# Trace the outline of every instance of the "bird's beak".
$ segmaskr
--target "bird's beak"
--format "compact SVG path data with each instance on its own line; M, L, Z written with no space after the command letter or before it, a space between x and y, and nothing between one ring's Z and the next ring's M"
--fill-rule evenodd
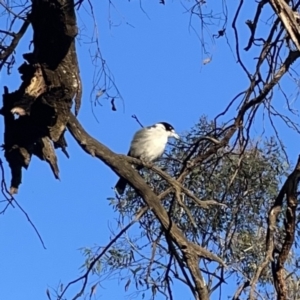
M172 129L171 134L170 136L176 138L176 139L180 139L179 135L173 130Z

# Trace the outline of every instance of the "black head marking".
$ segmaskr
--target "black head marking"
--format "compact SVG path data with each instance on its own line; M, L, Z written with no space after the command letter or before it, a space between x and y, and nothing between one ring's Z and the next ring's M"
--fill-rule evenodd
M162 124L166 129L166 131L170 131L174 130L174 127L170 124L166 122L160 122L157 124Z

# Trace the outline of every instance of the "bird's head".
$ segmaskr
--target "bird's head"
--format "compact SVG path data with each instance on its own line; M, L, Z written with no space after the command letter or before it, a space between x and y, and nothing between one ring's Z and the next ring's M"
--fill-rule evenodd
M179 135L176 133L174 127L170 124L166 122L161 122L157 123L157 126L159 126L167 132L169 137L173 137L177 139L180 139Z

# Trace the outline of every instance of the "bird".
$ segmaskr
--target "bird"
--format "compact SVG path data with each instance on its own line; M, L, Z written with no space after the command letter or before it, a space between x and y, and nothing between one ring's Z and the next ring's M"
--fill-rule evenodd
M142 128L135 133L131 142L129 151L127 155L131 157L137 158L146 163L152 162L161 157L164 151L169 138L173 137L179 139L179 135L175 131L174 127L170 124L166 122L158 122L156 124ZM115 186L115 189L121 196L124 192L127 184L127 180L121 177ZM137 166L136 169L138 170L142 169L142 166Z

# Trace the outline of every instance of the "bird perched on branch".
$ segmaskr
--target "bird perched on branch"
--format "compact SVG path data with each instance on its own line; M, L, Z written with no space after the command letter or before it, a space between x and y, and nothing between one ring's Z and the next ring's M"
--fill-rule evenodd
M172 137L179 139L179 135L175 131L172 125L168 123L164 122L160 122L151 126L145 127L137 131L134 136L131 142L130 149L127 155L136 158L148 163L153 161L157 159L162 155L164 151L169 138ZM120 195L123 194L125 189L128 182L124 178L120 178L115 187L115 189ZM135 168L139 170L143 167L139 166Z

